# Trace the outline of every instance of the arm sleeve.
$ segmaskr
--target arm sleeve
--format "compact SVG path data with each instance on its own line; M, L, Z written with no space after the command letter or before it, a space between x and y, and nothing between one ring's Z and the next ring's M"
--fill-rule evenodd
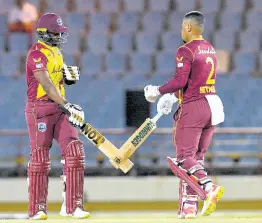
M176 56L176 71L174 77L165 84L163 85L159 88L159 92L162 94L171 93L175 92L182 88L186 86L191 69L191 65L193 60L193 55L190 49L185 46L181 46L177 51Z
M41 52L38 50L34 51L32 51L29 55L27 60L27 64L32 71L34 72L36 71L47 70L47 59L45 55Z

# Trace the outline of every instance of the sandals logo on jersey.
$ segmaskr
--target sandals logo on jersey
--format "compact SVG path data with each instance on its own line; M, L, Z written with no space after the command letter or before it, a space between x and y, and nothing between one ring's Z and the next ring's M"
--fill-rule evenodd
M36 64L37 63L41 62L41 57L37 58L39 59L34 59L33 57L33 60Z
M33 58L33 60L35 64L36 69L40 69L44 67L43 63L41 61L41 57L40 57L36 59Z
M177 61L182 62L183 58L183 56L181 57L177 57Z
M105 139L98 131L89 124L85 124L82 128L82 131L87 138L90 139L98 148L103 142L104 144Z
M178 68L179 68L183 67L183 63L182 60L183 62L183 57L179 57L181 58L177 57L177 62L178 60L177 67Z
M38 123L38 130L41 132L45 132L47 129L46 123L42 122Z

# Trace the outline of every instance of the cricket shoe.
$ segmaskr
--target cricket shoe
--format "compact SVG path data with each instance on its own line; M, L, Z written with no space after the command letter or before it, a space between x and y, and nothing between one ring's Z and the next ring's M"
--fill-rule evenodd
M66 210L66 206L63 204L65 203L63 203L60 210L59 215L63 217L68 217L73 215L71 214L67 214Z
M178 218L181 219L195 219L197 214L197 204L191 204L185 203L184 206L180 212L179 211Z
M221 199L224 193L225 189L225 188L211 183L210 184L206 186L205 190L207 194L207 197L204 203L201 213L202 216L208 216L215 211L217 202Z
M78 207L77 207L74 212L73 211L72 217L76 219L85 219L90 217L90 213L85 211Z
M41 211L40 210L37 214L32 217L29 218L32 220L46 220L47 218L47 214L45 212Z

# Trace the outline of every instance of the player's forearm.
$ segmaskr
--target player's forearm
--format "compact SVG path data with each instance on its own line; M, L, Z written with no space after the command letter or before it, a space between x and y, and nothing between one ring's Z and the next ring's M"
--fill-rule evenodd
M169 80L166 84L162 85L159 89L160 94L173 93L185 87L187 83L191 68L191 67L190 63L185 63L184 62L183 67L177 68L176 72L173 79Z
M46 92L49 98L55 102L55 103L65 105L67 103L66 99L63 98L55 86L53 85L54 86L50 86L46 89L44 89Z
M58 90L52 82L49 77L47 70L41 70L33 72L36 79L42 86L44 90L50 99L54 101L54 102L58 104L65 105L67 102L62 96Z
M182 88L184 88L187 82L187 78L186 78L182 76L178 76L180 77L175 77L167 82L167 83L159 87L159 91L161 94L172 93L176 92L177 91Z

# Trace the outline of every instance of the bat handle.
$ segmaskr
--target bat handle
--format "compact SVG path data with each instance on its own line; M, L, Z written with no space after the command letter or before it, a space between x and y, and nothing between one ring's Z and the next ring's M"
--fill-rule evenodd
M155 123L161 118L163 114L161 113L157 113L157 115L156 116L152 118L152 121Z
M58 106L62 111L63 112L70 117L71 115L71 113L66 109L65 108L63 105L59 104Z

